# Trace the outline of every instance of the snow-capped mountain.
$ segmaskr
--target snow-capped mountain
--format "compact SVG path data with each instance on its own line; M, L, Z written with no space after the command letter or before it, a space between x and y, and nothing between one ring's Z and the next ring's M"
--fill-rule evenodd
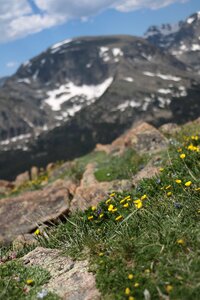
M162 25L161 27L151 26L145 34L145 38L150 42L156 46L169 51L173 55L186 64L191 68L196 71L200 74L200 11L188 17L184 22L180 22L175 25Z
M198 104L200 88L199 77L188 71L186 66L175 57L150 43L146 39L129 36L107 36L105 37L89 37L67 40L52 46L38 56L23 64L14 75L7 79L0 91L0 178L7 178L27 169L33 165L45 165L49 162L61 159L69 159L87 152L93 148L96 143L109 143L133 123L141 119L146 120L156 125L169 121L183 122L196 117L200 115L200 108Z

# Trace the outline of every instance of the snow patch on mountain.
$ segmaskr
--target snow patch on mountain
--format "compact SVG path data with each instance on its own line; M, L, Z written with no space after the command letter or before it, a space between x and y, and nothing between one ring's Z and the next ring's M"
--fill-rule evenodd
M158 77L164 80L174 81L178 81L177 82L181 80L181 78L176 76L158 73L153 73L146 71L142 73L145 75L151 77Z
M189 18L188 18L186 22L189 24L191 24L195 21L195 17L191 17Z
M158 93L165 94L170 94L171 92L171 90L170 89L166 89L162 88L164 89L160 89L159 88Z
M145 38L148 38L153 36L160 35L167 36L175 33L179 31L181 24L182 23L177 23L175 24L163 24L160 26L151 26L148 30L144 35Z
M107 47L100 47L99 51L99 55L103 60L104 62L108 62L110 59L109 52L108 54L109 48Z
M28 78L21 78L23 79L18 79L17 81L18 83L22 83L31 84L31 80Z
M55 44L50 48L52 53L53 53L57 52L55 51L58 50L64 45L68 44L72 42L72 39L67 39L63 41Z
M198 44L194 44L191 46L191 50L194 51L200 51L200 45Z
M171 103L171 99L170 98L158 97L159 105L160 108L164 108Z
M43 101L50 106L53 111L57 111L61 110L61 105L66 102L70 99L77 96L82 97L85 101L89 102L88 104L92 103L93 101L94 100L102 96L111 84L113 80L112 76L111 78L106 79L103 83L96 85L86 85L78 86L73 83L74 82L69 82L63 85L62 85L57 89L47 92L48 98Z
M125 101L121 104L117 106L117 109L121 111L122 112L126 110L126 108L130 107L132 108L136 108L141 106L142 105L134 100L127 100Z
M114 57L121 56L125 55L124 54L123 51L119 48L113 48L112 51Z
M21 134L23 135L16 136L12 138L8 139L5 140L0 142L0 145L7 145L11 143L23 140L28 139L31 137L31 134Z
M103 58L105 54L106 53L110 50L109 49L108 47L100 47L99 53L100 57L102 57Z
M124 80L128 82L134 82L134 79L131 77L126 77L122 80Z

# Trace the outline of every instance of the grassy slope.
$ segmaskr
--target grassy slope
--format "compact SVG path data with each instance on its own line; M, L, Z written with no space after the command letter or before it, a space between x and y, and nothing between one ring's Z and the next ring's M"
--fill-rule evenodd
M166 157L166 162L161 170L159 176L141 181L137 188L120 194L116 193L111 195L96 207L91 207L87 211L73 215L67 222L54 227L48 232L49 237L48 241L40 235L41 245L54 248L60 248L67 254L77 258L89 258L91 263L91 269L96 275L97 285L101 292L103 299L144 299L144 293L146 298L151 294L151 299L178 299L182 300L199 299L200 289L199 279L200 275L200 253L199 249L200 235L199 231L200 203L200 154L198 144L200 147L200 140L197 136L200 127L187 127L175 138L171 138L171 145ZM3 267L8 269L7 264L0 268L1 273ZM5 291L5 281L3 277L2 282ZM189 132L190 138L184 137ZM8 290L8 300L10 295Z
M97 208L93 207L85 212L72 216L69 222L61 224L50 232L50 240L43 243L49 247L58 247L75 257L89 257L91 262L91 268L96 274L97 285L103 295L103 299L144 299L144 293L151 295L151 299L163 299L169 295L171 299L199 299L200 289L199 281L200 273L199 243L200 239L199 229L200 189L200 164L198 147L187 147L191 144L195 146L200 145L200 140L195 137L186 138L179 134L177 138L171 138L171 146L167 154L167 162L157 177L142 181L136 189L124 193L111 195L106 201L101 202ZM190 132L196 131L198 128L189 128ZM185 158L181 158L180 154L186 154Z

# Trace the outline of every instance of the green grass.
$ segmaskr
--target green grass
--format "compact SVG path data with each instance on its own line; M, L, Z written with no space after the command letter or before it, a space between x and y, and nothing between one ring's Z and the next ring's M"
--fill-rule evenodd
M198 300L200 293L200 197L200 136L196 137L200 127L184 127L178 135L171 136L169 148L165 155L159 175L149 179L142 180L136 188L122 193L114 193L101 201L97 207L91 207L87 210L70 216L66 221L47 229L48 239L41 234L38 238L41 246L60 249L66 254L76 259L90 259L90 269L96 276L96 283L102 295L102 300L133 300L148 299L149 294L153 300L161 299L172 300ZM49 276L45 270L24 268L18 261L11 261L0 267L1 293L7 291L5 299L33 299ZM74 168L71 174L77 179L89 161L97 161L98 171L103 170L98 180L104 180L108 170L114 179L129 178L134 173L132 167L136 168L145 160L129 150L123 157L112 157L102 153L93 153L78 160L79 169ZM35 283L31 288L30 295L25 295L22 291L28 277L32 277ZM22 274L20 283L15 279L17 274ZM190 138L184 135L190 133Z
M49 247L62 249L65 253L79 259L88 258L90 261L91 269L96 275L97 286L102 294L102 299L144 299L144 292L151 295L151 299L168 299L165 297L176 300L195 300L199 299L200 289L199 279L200 275L200 220L200 152L188 149L188 145L200 146L200 139L186 138L179 134L177 138L170 139L172 144L167 153L168 160L158 176L141 181L137 188L123 193L116 193L105 199L96 207L92 207L84 212L73 215L67 221L51 229L48 233L50 237L48 241L40 237L41 244ZM183 153L187 156L183 159L179 156ZM128 278L130 274L134 275L132 279Z
M141 156L135 151L131 149L126 151L123 155L119 156L107 156L107 159L106 159L98 164L97 171L95 172L95 176L98 181L110 181L120 179L130 179L132 175L136 174L139 169L144 165L146 161L145 157Z
M0 266L0 299L13 300L21 300L25 299L30 300L39 299L39 295L44 289L42 288L45 283L47 283L50 278L49 272L38 267L26 267L19 261L14 260L1 265ZM50 300L56 300L60 298L52 293L48 293L43 299Z

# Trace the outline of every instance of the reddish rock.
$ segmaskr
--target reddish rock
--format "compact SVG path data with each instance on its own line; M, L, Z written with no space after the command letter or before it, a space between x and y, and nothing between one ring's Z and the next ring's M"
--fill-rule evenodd
M99 182L90 186L84 187L78 187L75 194L70 206L70 211L74 212L78 210L84 210L91 206L95 206L96 205L101 201L105 200L108 196L108 195L114 191L123 191L132 189L132 185L131 181L125 180L114 180L116 181L106 182Z
M140 180L147 178L151 178L159 173L159 167L154 166L150 161L147 165L134 176L133 175L133 179L132 182L134 186L138 184Z
M131 148L136 150L140 152L147 152L151 151L151 152L159 150L165 148L167 144L167 140L156 128L152 126L147 123L143 122L133 126L132 128L128 130L122 135L111 143L110 145L104 145L98 144L96 147L96 151L104 151L109 154L115 154L113 153L119 154L123 153L125 150Z
M31 172L31 180L33 180L37 179L39 175L39 171L38 167L34 166L31 168L30 174Z
M33 191L27 192L19 196L15 197L2 199L0 202L0 242L8 242L14 240L18 235L28 233L35 229L38 225L46 221L55 220L60 216L68 213L69 209L70 199L70 195L68 187L68 183L62 180L58 180L51 185L47 186L41 190L37 191Z
M111 145L107 144L107 145L100 144L96 144L95 151L104 152L108 154L111 152Z
M68 257L63 256L61 251L54 249L48 249L39 247L34 250L26 255L21 259L25 265L30 266L39 266L46 270L50 272L51 277L48 283L43 286L43 289L56 294L63 300L73 300L77 299L86 300L100 300L100 294L96 287L94 275L89 271L89 264L87 260L81 261L75 261Z
M12 246L13 250L16 251L22 250L24 247L28 246L32 246L38 244L38 242L35 238L33 234L25 234L17 236L17 238L13 241Z
M0 196L6 195L7 194L14 188L14 184L11 182L3 180L0 180Z
M179 132L180 132L181 128L181 127L174 123L168 123L163 125L159 128L160 132L162 132L164 134L175 134Z
M14 183L16 187L19 187L26 183L30 180L29 172L27 171L23 173L18 175L16 178Z
M55 163L49 163L46 168L46 170L48 174L52 172L55 168Z
M86 166L85 171L80 182L80 186L81 188L90 186L98 183L98 182L94 174L95 173L96 165L97 164L91 163L90 163Z
M119 149L124 148L132 148L140 152L147 152L151 151L151 152L165 148L167 145L167 141L165 137L154 127L144 122L145 123L141 123L127 131L126 133L117 139L112 143L112 147L119 148Z

